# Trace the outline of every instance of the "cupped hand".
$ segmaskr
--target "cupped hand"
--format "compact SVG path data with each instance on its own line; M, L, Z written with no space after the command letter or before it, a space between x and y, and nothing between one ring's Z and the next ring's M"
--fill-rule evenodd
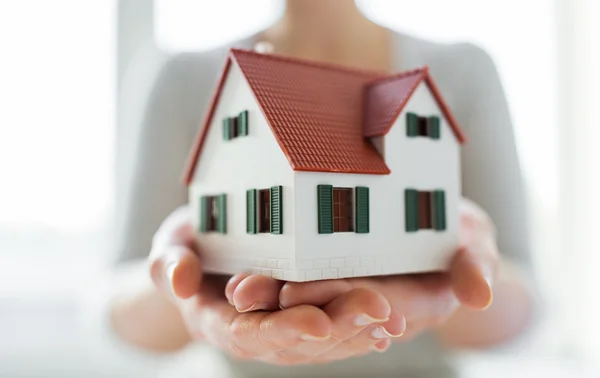
M190 334L194 339L208 341L236 358L257 360L275 364L295 364L322 363L366 354L373 351L383 351L388 347L392 338L402 335L407 324L401 312L391 307L389 301L381 292L368 287L357 287L340 293L322 305L300 304L280 310L278 300L284 283L260 276L239 275L231 278L223 276L203 275L201 257L187 208L181 208L175 212L164 222L155 236L150 257L150 273L155 286L173 301L179 310Z
M492 283L497 273L499 265L499 256L495 241L495 228L485 212L471 202L463 200L460 210L460 245L451 262L449 271L444 273L355 278L301 283L288 282L279 289L281 284L277 281L262 277L241 275L236 276L231 279L227 288L227 296L235 306L251 310L272 307L274 302L279 302L282 308L293 308L300 305L326 306L340 297L359 289L367 289L381 294L387 299L393 312L402 312L406 320L406 331L403 337L396 339L401 341L410 339L425 330L442 326L460 305L470 308L480 310L486 309L492 302ZM262 298L260 302L248 302L247 300L255 289L253 285L257 280L261 282L270 298ZM273 294L279 290L279 296Z

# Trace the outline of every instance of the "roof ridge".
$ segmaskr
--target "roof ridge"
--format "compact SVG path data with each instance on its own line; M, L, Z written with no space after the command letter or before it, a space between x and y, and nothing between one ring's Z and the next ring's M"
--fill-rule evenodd
M418 74L423 74L423 78L428 76L429 68L427 64L422 67L390 75L382 78L378 78L366 84L367 89L373 86L385 83L391 81L404 78L410 76Z
M364 76L373 76L378 75L384 78L394 75L384 71L379 71L355 68L334 63L325 62L303 58L292 57L268 53L260 53L255 51L236 48L231 48L230 53L235 59L235 54L246 54L272 60L281 61L320 68Z

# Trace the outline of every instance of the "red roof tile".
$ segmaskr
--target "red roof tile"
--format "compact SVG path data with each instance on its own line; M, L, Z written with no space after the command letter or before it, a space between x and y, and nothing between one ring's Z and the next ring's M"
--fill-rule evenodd
M399 113L414 89L423 78L428 78L427 70L418 70L391 77L383 73L360 71L334 65L241 50L233 49L227 62L195 145L191 152L184 176L184 183L190 184L226 77L233 60L237 63L248 82L259 105L281 148L295 171L307 171L374 174L390 174L389 169L382 158L364 135L385 135L393 122L393 114ZM404 98L391 98L403 92ZM371 110L364 113L365 103ZM430 85L434 95L438 92ZM449 118L450 124L454 122L454 118Z

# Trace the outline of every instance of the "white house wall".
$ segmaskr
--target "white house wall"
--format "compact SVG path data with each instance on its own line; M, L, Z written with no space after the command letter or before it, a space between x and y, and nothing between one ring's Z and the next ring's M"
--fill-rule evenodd
M281 267L283 261L293 258L294 238L293 233L295 220L293 201L294 197L293 172L286 157L281 150L237 64L233 63L231 67L205 141L190 189L190 200L194 213L194 227L198 231L199 217L199 200L202 195L227 194L227 234L211 233L199 234L199 242L210 270L230 273L259 265ZM274 235L269 233L259 234L246 234L246 189L265 189L277 185L283 186L283 235ZM235 116L244 109L249 111L249 134L225 141L222 135L222 119Z
M391 175L373 175L307 172L295 172L296 230L296 266L300 271L298 280L308 280L382 274L390 274L444 269L457 244L458 232L458 204L460 193L459 146L446 120L441 116L441 140L435 140L421 137L409 139L406 135L406 112L412 111L422 115L440 115L438 108L426 85L421 84L384 140L385 159L391 170ZM343 233L318 234L317 187L320 183L341 187L367 186L370 190L370 234ZM444 189L446 194L447 231L420 230L412 234L405 231L405 214L404 191L407 187L422 190Z
M386 160L396 182L403 189L409 187L419 190L428 190L441 189L445 191L446 205L447 229L443 232L438 232L431 230L421 230L414 234L409 234L406 238L406 245L408 250L420 253L424 263L439 267L445 267L449 259L455 251L458 242L459 222L458 210L461 193L460 162L460 146L449 124L439 109L435 100L426 84L422 82L411 98L385 139ZM406 115L410 111L424 116L435 115L440 116L441 135L439 141L423 137L410 138L406 137ZM397 255L391 255L387 262L391 265L399 265L405 257ZM400 203L403 215L405 211L403 198ZM401 217L402 229L405 229L405 218Z

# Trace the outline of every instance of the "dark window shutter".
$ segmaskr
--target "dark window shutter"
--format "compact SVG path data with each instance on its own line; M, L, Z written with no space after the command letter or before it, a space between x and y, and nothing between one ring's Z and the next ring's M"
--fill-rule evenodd
M283 229L282 208L282 186L275 186L270 188L270 220L271 224L270 226L272 234L282 234Z
M412 113L407 113L407 136L410 137L414 137L418 136L419 130L419 122L418 117L416 114Z
M232 136L231 131L231 124L232 126L231 118L224 118L223 121L222 130L223 128L223 139L226 140L230 140Z
M218 212L217 227L217 231L221 233L226 233L227 216L226 211L226 194L222 194L218 196L217 200Z
M238 135L243 136L249 135L248 134L248 110L244 111L239 114L237 123L238 127Z
M434 222L434 229L440 231L446 230L446 225L445 192L442 190L435 190L433 193Z
M418 206L418 191L413 189L405 189L405 214L406 232L414 232L418 231L419 227Z
M356 233L369 233L370 220L369 217L369 187L356 187L355 191L356 223Z
M440 139L440 132L441 134L440 125L440 118L436 116L432 116L428 118L429 125L429 129L430 137L433 139Z
M207 232L208 228L208 205L209 197L205 196L200 197L199 216L199 226L200 232L205 233Z
M257 205L256 207L257 189L249 189L246 193L246 203L247 207L246 211L247 215L247 233L252 234L257 234Z
M321 234L329 234L333 233L333 186L329 185L318 185L317 189L318 191L318 232Z

